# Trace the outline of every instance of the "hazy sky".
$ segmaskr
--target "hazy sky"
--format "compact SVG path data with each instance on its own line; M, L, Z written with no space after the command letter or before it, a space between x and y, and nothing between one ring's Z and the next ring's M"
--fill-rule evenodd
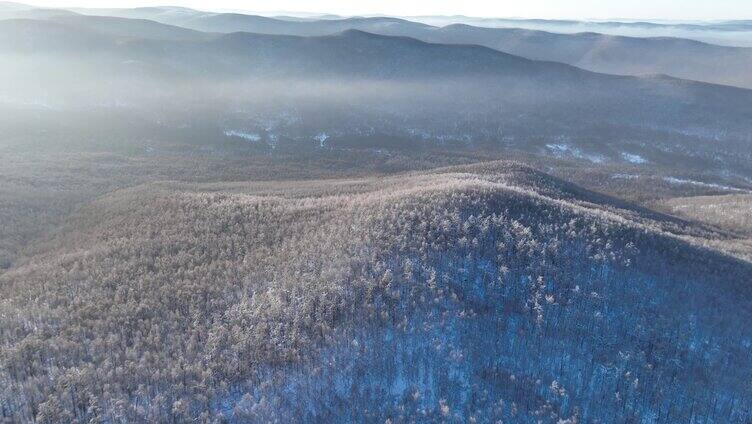
M33 0L28 3L43 6L129 7L151 5L178 5L209 10L224 9L266 12L275 11L323 12L346 15L369 14L412 15L460 14L472 16L495 17L521 17L595 19L622 18L629 19L670 19L683 20L706 19L752 19L752 0L276 0L272 1L210 0Z

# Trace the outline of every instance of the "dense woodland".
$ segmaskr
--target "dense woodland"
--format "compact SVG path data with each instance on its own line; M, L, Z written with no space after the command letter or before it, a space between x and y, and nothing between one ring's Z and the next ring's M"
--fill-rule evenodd
M169 154L136 154L80 151L66 152L48 151L45 146L36 150L0 148L3 164L0 168L0 231L0 272L8 267L40 238L48 237L69 215L99 196L118 189L156 181L171 180L190 182L210 182L260 180L283 180L375 175L454 164L474 162L499 157L478 152L442 151L411 152L335 151L312 152L306 155L278 154L271 156L244 151L234 155L227 152L197 151L186 153L185 149Z
M680 216L698 219L712 223L727 230L737 232L745 235L752 236L752 201L752 196L748 194L738 194L736 195L714 196L699 196L679 198L674 198L664 201L663 207Z
M519 165L497 162L393 177L246 183L153 183L112 192L80 208L53 237L1 275L2 413L6 421L67 422L346 422L363 420L382 422L531 422L744 422L752 416L752 364L747 353L751 344L749 276L752 266L662 230L660 222L644 213L591 202L599 196Z

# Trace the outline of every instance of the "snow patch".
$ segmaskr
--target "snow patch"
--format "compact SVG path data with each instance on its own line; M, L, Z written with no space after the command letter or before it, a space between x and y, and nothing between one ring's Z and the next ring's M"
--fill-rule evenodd
M259 134L246 132L237 130L224 130L224 134L229 137L238 137L247 141L252 142L257 142L261 140L261 136Z
M277 145L279 141L279 137L277 134L269 133L268 136L268 143L269 145L273 150L276 149Z
M318 133L314 138L314 140L318 141L321 148L325 147L325 145L326 141L330 138L328 134L324 133Z
M572 147L566 144L547 144L546 147L557 157L571 156L576 158L583 159L587 160L594 163L600 163L604 162L605 158L603 156L596 154L583 153L580 149Z
M631 163L636 164L644 164L648 162L646 159L639 155L624 152L621 154L623 159Z
M640 175L622 173L618 173L611 176L612 179L627 179L625 180L638 179Z
M671 184L676 185L692 185L702 187L711 188L729 191L742 192L750 192L747 190L729 186L718 184L712 183L708 183L692 180L683 179L675 177L664 177L663 180Z
M550 150L556 155L558 156L562 156L571 150L570 146L569 146L565 144L547 144L546 147Z

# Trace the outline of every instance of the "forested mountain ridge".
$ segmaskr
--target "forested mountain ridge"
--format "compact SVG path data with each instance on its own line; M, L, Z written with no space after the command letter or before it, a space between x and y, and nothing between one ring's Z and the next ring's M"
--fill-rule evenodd
M743 323L750 319L749 264L689 245L648 225L650 218L592 205L593 196L524 167L500 162L396 177L275 183L152 184L109 194L82 209L57 236L2 275L2 415L10 420L131 422L199 419L203 421L420 421L595 421L628 422L639 417L684 421L709 419L739 423L749 418L751 363L744 353L752 338Z

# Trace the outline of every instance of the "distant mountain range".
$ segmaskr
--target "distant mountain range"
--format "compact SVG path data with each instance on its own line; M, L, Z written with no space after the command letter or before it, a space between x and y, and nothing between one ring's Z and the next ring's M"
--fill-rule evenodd
M29 121L17 117L19 107L43 107L48 110L111 110L116 122L126 113L174 132L183 127L176 139L210 140L209 133L276 146L292 143L321 147L383 146L386 141L402 147L425 143L442 143L524 149L597 161L623 161L635 154L644 162L676 161L676 155L720 167L749 166L752 125L752 91L662 77L621 77L588 72L565 64L526 59L481 46L426 43L413 38L378 35L350 29L335 35L308 37L243 33L209 34L142 20L106 17L62 16L47 20L14 19L0 22L0 52L11 65L0 70L3 80L15 83L0 85L0 94L11 111L5 113L23 135L30 127L62 130L54 117L54 125L34 115ZM145 124L125 127L152 128Z
M483 18L462 16L423 16L410 18L411 20L437 26L446 26L454 24L464 24L482 27L495 28L514 28L546 31L567 34L587 32L594 32L611 35L642 37L672 37L683 38L723 45L752 47L752 26L748 20L713 21L697 22L659 21L652 22L623 20L599 21L524 19Z
M167 39L197 39L202 35L165 27L159 29L143 21L144 28L134 28L133 34L119 34L116 29L121 23L113 18L123 18L147 20L202 32L219 33L246 32L264 34L311 36L331 35L350 29L385 35L406 36L429 42L449 44L476 44L531 59L561 62L596 72L625 75L640 75L663 74L685 79L752 88L752 48L722 46L686 39L671 37L626 37L588 32L567 34L516 28L495 28L456 24L439 27L392 17L315 19L276 18L230 13L212 13L174 7L157 7L126 9L81 9L76 11L84 14L109 16L84 18L69 10L47 9L21 9L16 6L5 12L0 11L0 17L15 18L46 19L69 21L108 33ZM696 32L723 31L730 33L752 31L752 25L746 20L703 25L693 24L676 24L597 22L583 29L593 30L620 27L646 29L648 35L652 29L679 28ZM527 24L577 27L582 24L574 21L510 20L498 20L486 24L512 26L517 22L523 27L531 27ZM481 25L487 21L470 21Z
M200 143L228 140L273 149L293 146L311 148L413 148L427 144L447 144L498 149L519 149L594 162L677 163L752 173L752 90L658 76L617 76L591 72L559 62L532 60L476 44L503 34L501 43L541 58L534 46L546 50L547 39L569 43L569 49L552 49L560 56L579 57L581 61L602 62L622 50L624 57L646 57L645 46L667 45L678 51L694 48L722 52L728 48L675 39L634 39L585 34L573 36L460 26L437 28L393 18L293 21L235 15L219 15L176 8L152 8L118 11L132 18L64 13L39 19L9 19L0 21L0 58L10 65L0 69L0 105L7 121L0 135L10 139L29 136L31 127L44 140L51 131L60 139L93 140L114 135L131 143L155 137ZM351 29L324 36L208 32L142 19L145 15L189 22L218 25L225 21L262 23L271 32L279 22L288 31L324 33L351 25L392 34L382 35ZM590 46L606 41L603 55L586 53ZM444 44L421 41L402 33L420 33ZM83 118L94 111L102 114L95 124ZM451 42L462 37L478 41L467 45ZM57 115L67 113L64 121Z

